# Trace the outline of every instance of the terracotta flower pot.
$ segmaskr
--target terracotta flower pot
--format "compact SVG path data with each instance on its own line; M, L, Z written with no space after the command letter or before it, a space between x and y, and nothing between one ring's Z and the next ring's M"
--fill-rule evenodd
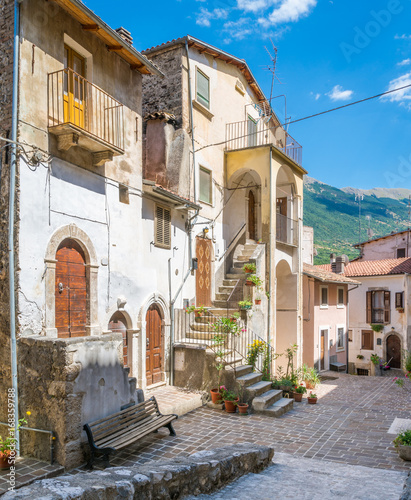
M6 456L5 454L1 453L0 456L0 470L8 470L13 463L14 460L9 457L9 455Z
M238 401L238 397L236 401L224 401L225 405L225 411L229 413L236 413L236 404Z
M250 280L246 280L246 281L245 285L248 286L255 286L255 284L251 281Z
M210 390L211 397L213 405L214 404L218 404L222 402L221 394L217 388L215 388Z
M198 318L202 317L203 313L204 312L196 311L195 312L195 317Z
M302 400L303 394L301 393L292 392L292 396L295 401L297 402L301 402Z
M317 402L317 398L312 398L308 397L307 400L308 400L308 404L316 404Z
M315 383L306 380L305 383L306 388L309 389L314 389L315 387Z
M260 305L261 303L261 299L255 299L255 303L256 305Z
M411 446L409 445L399 445L398 449L399 457L406 461L411 461Z
M248 413L248 409L249 405L245 403L238 403L237 406L238 406L239 414L242 414L247 415Z

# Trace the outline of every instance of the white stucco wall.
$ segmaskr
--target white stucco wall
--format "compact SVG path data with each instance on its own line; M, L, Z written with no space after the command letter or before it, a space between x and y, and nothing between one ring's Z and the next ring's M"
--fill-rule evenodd
M390 235L384 238L369 242L363 245L362 246L362 256L361 260L370 260L393 259L397 258L397 249L405 249L405 257L411 256L410 251L411 240L410 235L407 231L407 233Z

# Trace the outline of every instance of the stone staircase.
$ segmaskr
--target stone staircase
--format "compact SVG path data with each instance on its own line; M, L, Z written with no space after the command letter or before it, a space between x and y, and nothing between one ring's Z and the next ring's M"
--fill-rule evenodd
M283 390L276 390L271 388L271 382L266 381L262 381L262 374L258 372L252 372L252 365L242 365L234 368L237 383L242 385L244 393L244 399L251 407L254 413L258 413L273 417L278 417L289 411L293 408L294 399L288 398L283 398Z

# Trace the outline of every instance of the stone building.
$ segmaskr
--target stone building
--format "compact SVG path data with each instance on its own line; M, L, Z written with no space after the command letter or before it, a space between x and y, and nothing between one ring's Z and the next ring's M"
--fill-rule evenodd
M202 209L193 222L194 254L198 261L198 269L195 273L195 297L185 296L186 302L209 307L215 316L238 308L238 298L252 298L256 294L242 284L241 267L248 259L256 264L257 274L264 282L261 292L261 305L254 306L247 318L249 328L271 345L276 352L282 352L293 343L299 344L298 363L302 362L302 261L301 257L303 176L306 172L301 165L301 147L283 128L245 61L191 36L185 36L142 52L165 73L164 81L150 75L143 78L143 113L145 118L145 140L144 177L167 188L189 190L179 194L199 204ZM183 186L176 167L169 159L175 144L184 142L190 150L189 170ZM176 328L175 340L184 343L200 343L206 338L203 331L196 332L195 324L189 326L182 320ZM178 363L179 370L184 370L183 354ZM185 338L188 329L190 338Z
M14 68L16 89L17 145L14 240L18 388L20 414L31 411L29 426L55 432L56 460L68 468L83 462L81 443L84 439L81 425L113 412L137 398L136 389L166 383L169 377L170 329L170 290L178 290L191 266L187 250L187 221L200 207L178 194L143 178L142 161L142 74L164 77L159 69L133 48L131 35L124 28L114 31L79 0L24 0L15 3L11 0L1 0L0 75L0 146L12 135L12 93ZM1 352L0 379L1 400L0 420L5 422L7 414L7 390L11 385L10 344L10 308L7 233L11 157L10 148L2 150L1 201L1 233L0 348ZM42 435L34 432L22 439L22 450L48 460L49 442ZM14 4L18 15L15 46L13 42ZM187 282L186 296L194 296L194 288ZM175 297L175 306L182 307L182 295ZM175 159L176 171L186 168ZM13 48L19 56L13 61ZM176 159L180 150L176 143Z

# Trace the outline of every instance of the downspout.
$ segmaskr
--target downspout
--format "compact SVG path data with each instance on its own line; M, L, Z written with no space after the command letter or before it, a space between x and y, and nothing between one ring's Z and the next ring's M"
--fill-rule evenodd
M192 95L191 88L191 78L190 63L188 47L188 41L186 36L185 41L185 46L187 58L188 82L189 107L190 111L191 133L192 146L193 168L193 181L194 199L194 203L198 202L197 201L196 180L196 173L195 150L194 130L193 113Z
M271 243L271 232L272 210L272 190L271 186L272 168L272 148L271 146L269 152L270 156L269 161L270 189L270 218L269 216L270 224L269 257L269 286L268 309L268 331L269 335L268 339L268 343L272 346L271 335L271 323L272 319L271 315L272 295L272 288L271 290L272 282L271 276L272 272L272 268L271 263L272 257L272 253L274 250ZM275 298L276 296L276 289L275 291Z
M196 214L187 221L188 227L187 234L188 232L188 243L189 241L188 250L189 268L173 299L171 299L171 257L168 261L169 286L170 304L170 385L174 385L174 351L173 347L174 343L174 305L184 285L187 280L193 269L192 251L191 232L191 221L198 216L199 210L200 209L196 209Z
M14 37L13 60L12 122L11 135L11 144L10 167L9 211L8 232L9 273L10 315L11 355L11 366L12 388L14 395L14 432L16 455L19 456L20 444L18 426L18 390L17 357L16 330L15 277L14 242L15 195L15 183L17 156L17 125L18 103L19 60L19 31L20 27L19 18L19 1L15 0L14 9Z
M350 289L347 288L347 303L346 322L347 326L346 341L346 373L348 374L349 353L349 340L348 336L349 326L349 292L358 288L361 285L356 285L356 286Z

